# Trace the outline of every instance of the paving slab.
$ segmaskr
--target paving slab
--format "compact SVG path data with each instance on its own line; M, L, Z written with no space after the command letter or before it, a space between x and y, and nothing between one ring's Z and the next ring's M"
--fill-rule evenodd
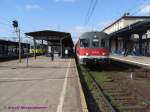
M0 112L81 112L82 108L81 107L80 94L78 85L77 80L78 76L76 72L75 63L74 59L65 59L55 58L53 62L52 63L49 57L38 57L36 60L32 58L29 59L29 67L26 67L26 59L22 60L22 63L17 63L19 62L15 60L13 61L1 62L0 65Z
M110 55L110 57L111 59L120 61L132 64L140 66L145 68L150 69L150 57L140 56L132 56L128 55L130 56L115 55Z

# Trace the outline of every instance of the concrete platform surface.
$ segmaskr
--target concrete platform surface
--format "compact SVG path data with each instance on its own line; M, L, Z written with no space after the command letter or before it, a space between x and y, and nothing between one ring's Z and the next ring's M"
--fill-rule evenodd
M110 58L116 60L129 63L143 67L150 69L150 57L140 56L128 56L114 55L110 55Z
M80 94L78 85L77 80L78 76L76 72L75 63L74 59L63 59L55 58L53 62L52 63L49 57L38 57L36 60L32 58L29 59L29 66L27 69L26 64L26 60L24 60L21 64L16 61L1 62L0 65L0 112L80 112L82 111L81 107Z

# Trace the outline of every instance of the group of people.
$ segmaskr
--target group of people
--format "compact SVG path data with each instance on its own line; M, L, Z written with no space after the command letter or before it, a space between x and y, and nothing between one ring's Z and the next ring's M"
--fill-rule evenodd
M125 49L123 49L123 48L119 50L120 53L125 56L132 55L138 55L138 50L135 46L132 50L127 48Z

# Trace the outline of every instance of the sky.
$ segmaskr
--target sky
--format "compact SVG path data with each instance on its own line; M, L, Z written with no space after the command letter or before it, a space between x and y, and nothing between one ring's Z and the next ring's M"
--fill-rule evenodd
M85 25L85 21L87 16L87 14L91 1L92 0L0 0L0 38L3 39L10 40L14 40L16 39L16 35L12 26L12 21L14 20L18 20L22 38L23 38L23 42L25 40L23 35L25 32L29 32L43 30L54 30L59 31L70 32L72 36L74 41L76 41L81 33L86 32L84 31L96 30L100 31L107 26L117 19L121 17L125 12L130 12L131 15L150 15L150 0L98 0L94 11L88 23L88 24Z

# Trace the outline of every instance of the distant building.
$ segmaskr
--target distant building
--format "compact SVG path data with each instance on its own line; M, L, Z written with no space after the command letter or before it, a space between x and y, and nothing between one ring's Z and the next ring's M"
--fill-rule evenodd
M19 46L18 42L11 41L5 40L0 39L0 61L5 60L18 58L19 52ZM22 51L21 49L22 53L22 57L25 57L27 52L28 52L29 47L30 49L30 44L26 43L21 43L21 47Z

